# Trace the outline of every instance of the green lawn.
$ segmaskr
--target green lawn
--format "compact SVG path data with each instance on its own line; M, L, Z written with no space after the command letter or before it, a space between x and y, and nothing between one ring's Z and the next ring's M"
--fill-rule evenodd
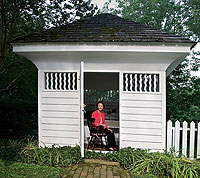
M1 160L0 158L0 178L55 178L59 176L64 170L65 169L59 168L50 167L46 166L42 166L33 164L28 164L17 162Z

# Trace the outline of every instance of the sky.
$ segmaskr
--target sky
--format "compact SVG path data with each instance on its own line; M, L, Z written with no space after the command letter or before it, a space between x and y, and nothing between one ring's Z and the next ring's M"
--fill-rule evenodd
M99 9L102 9L105 2L108 2L108 0L92 0L92 4L93 3L97 5Z

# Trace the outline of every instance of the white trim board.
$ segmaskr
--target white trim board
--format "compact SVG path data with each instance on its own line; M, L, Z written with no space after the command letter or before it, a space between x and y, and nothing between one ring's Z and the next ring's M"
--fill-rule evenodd
M62 44L58 43L53 44L52 43L48 44L12 44L13 46L13 51L16 52L32 52L51 51L100 51L98 52L105 51L118 51L123 52L121 51L128 52L168 52L185 53L189 53L191 45L190 43L188 44L184 44L178 45L174 44L168 45L163 44L161 45L145 45L137 44L131 45L127 43L127 45L101 45L98 44L94 45L82 44L84 45L66 44Z

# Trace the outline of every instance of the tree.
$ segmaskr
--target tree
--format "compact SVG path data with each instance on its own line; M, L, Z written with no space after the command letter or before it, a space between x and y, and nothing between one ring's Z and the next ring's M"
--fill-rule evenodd
M12 52L12 48L9 46L11 41L17 37L30 33L36 32L54 26L58 26L64 24L69 23L76 19L79 19L86 16L90 16L95 13L97 8L89 1L79 0L72 0L68 1L62 0L50 0L47 4L47 0L8 0L0 0L0 23L2 28L0 30L0 77L2 78L6 75L6 71L8 71L8 67L11 67L13 64L21 70L14 69L19 72L13 73L12 79L6 81L0 85L0 92L3 90L9 89L11 85L17 79L24 74L23 71L27 71L27 64L30 65L30 61L23 65L19 63L19 57L13 57L15 56ZM8 61L3 66L5 59ZM20 60L24 62L27 60ZM20 75L15 75L18 73ZM24 66L24 69L21 68Z
M97 9L90 1L80 0L72 0L68 1L62 0L48 0L48 4L46 0L0 0L0 52L0 119L0 125L4 126L1 130L1 136L4 137L10 138L14 136L19 138L32 134L37 134L37 116L37 69L32 62L21 56L12 53L12 48L10 45L13 39L26 34L40 31L52 27L69 23L77 19L93 15Z
M10 43L16 37L37 31L40 31L45 28L49 28L51 26L56 26L67 23L71 22L76 19L81 18L85 16L90 16L94 14L97 9L90 1L78 0L71 0L67 1L63 0L48 0L50 1L42 0L0 0L0 40L1 38L0 45L0 67L1 67L5 58L7 52L12 52L7 50Z
M152 27L158 29L173 33L196 40L200 39L200 24L199 20L200 12L200 6L198 0L181 0L177 1L169 0L164 1L162 0L153 0L149 1L143 0L115 0L117 6L115 9L111 8L112 13L119 14L123 17ZM171 118L182 120L184 119L189 120L200 120L200 105L198 96L200 95L200 81L198 77L191 77L191 71L195 71L199 70L200 64L200 56L199 52L192 52L191 56L186 58L167 78L167 113L168 119Z

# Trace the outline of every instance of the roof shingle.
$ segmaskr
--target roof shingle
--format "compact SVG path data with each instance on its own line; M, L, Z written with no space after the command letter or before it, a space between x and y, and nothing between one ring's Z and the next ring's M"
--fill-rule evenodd
M178 36L172 33L168 33L160 30L154 29L145 25L140 24L114 15L108 14L100 14L95 16L81 20L75 21L73 23L52 28L39 33L36 33L20 37L13 41L13 43L21 43L44 42L154 42L175 43L193 43L191 40Z

